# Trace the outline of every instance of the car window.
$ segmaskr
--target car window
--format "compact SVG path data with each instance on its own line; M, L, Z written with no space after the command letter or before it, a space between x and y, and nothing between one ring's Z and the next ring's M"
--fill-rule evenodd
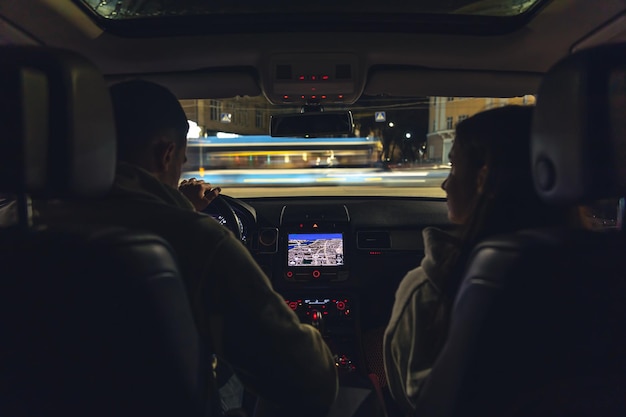
M198 178L223 187L225 193L240 198L264 196L397 196L446 197L440 185L449 173L448 155L454 140L454 128L458 122L484 110L509 104L532 105L535 99L531 95L513 98L470 98L448 97L384 98L365 97L348 107L354 118L354 132L349 136L311 138L269 136L270 117L277 114L299 112L300 108L270 106L263 97L243 97L221 100L180 100L190 121L187 157L182 179Z

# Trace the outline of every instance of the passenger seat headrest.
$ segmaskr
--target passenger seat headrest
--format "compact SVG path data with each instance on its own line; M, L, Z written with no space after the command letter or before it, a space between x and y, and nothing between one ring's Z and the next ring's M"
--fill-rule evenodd
M0 50L0 137L0 192L14 194L26 193L36 198L57 198L83 196L98 196L108 191L114 179L116 151L115 129L110 96L103 77L92 63L72 52L56 49L40 47L2 46Z
M599 199L626 196L626 44L614 44L581 51L565 58L548 71L539 88L532 131L531 150L532 166L536 190L544 201L555 204L579 204Z

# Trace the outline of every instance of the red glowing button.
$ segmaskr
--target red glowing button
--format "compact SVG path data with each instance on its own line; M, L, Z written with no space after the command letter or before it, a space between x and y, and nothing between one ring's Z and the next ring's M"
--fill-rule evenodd
M296 302L290 302L289 305L290 308L295 311L297 309L298 305Z
M320 271L318 270L314 270L312 273L313 278L319 278L321 275Z
M337 309L341 311L345 310L346 306L346 304L344 302L340 301L336 304Z
M293 276L293 272L291 271L287 271L286 274L287 278L292 278Z

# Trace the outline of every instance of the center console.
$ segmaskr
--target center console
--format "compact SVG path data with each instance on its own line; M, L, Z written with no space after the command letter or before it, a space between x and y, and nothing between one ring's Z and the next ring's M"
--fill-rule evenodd
M359 301L350 271L351 260L349 254L353 252L348 209L343 205L321 205L302 206L296 205L283 207L281 215L278 250L281 261L273 272L275 288L283 295L288 306L297 314L301 321L313 325L321 332L336 358L338 369L342 372L349 373L357 371L362 364L358 336L358 309Z

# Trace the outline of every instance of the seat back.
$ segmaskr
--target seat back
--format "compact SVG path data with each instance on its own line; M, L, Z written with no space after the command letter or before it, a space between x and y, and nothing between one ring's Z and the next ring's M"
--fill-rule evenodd
M187 416L206 415L206 401L208 368L172 248L162 238L145 233L95 225L32 225L30 199L97 199L104 195L112 184L115 166L115 134L110 99L103 78L91 63L69 52L43 48L2 47L0 51L0 93L2 126L7 128L0 138L0 192L15 196L18 208L16 223L0 230L0 330L3 340L0 344L0 416Z
M622 231L554 227L520 232L491 238L480 243L473 251L453 308L448 338L420 394L415 415L424 416L626 416L626 240ZM575 207L600 199L626 196L626 152L626 116L626 46L616 45L582 52L567 58L549 71L539 89L532 139L532 164L537 193L548 203Z

